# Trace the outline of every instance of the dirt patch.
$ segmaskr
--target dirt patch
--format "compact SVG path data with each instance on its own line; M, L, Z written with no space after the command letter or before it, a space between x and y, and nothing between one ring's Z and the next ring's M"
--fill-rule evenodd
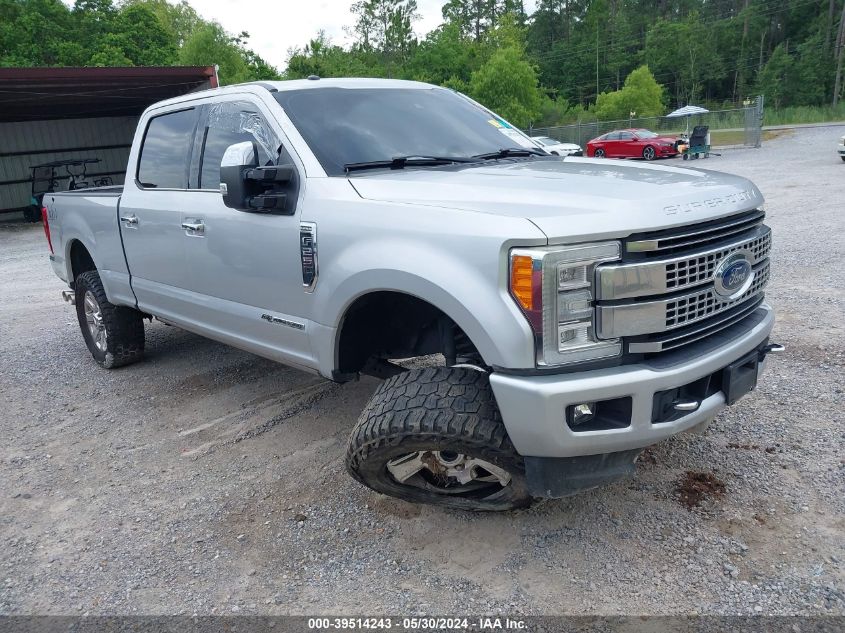
M676 487L680 503L690 509L701 506L702 502L710 498L718 498L724 495L726 489L726 485L712 473L703 472L687 471Z

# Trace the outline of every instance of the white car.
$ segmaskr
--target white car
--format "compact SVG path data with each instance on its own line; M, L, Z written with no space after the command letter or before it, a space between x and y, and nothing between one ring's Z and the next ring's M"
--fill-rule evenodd
M572 155L579 156L583 155L583 150L579 145L570 143L563 143L547 136L536 136L531 138L540 145L549 153L561 156L568 156Z
M838 147L838 152L840 157L844 162L845 160L845 136L841 136L839 144Z

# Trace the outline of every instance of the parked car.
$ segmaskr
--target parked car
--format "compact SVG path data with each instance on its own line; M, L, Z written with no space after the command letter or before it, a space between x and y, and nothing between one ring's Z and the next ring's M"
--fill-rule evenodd
M642 158L649 161L661 157L673 157L678 155L677 138L669 136L662 136L645 129L626 129L613 131L593 139L587 143L587 155L593 157L622 158Z
M838 148L838 152L840 157L844 162L845 160L845 136L840 137L840 142Z
M538 143L548 152L555 155L564 156L583 156L583 151L580 145L569 143L564 143L547 136L533 136L530 138Z
M446 88L399 80L313 79L227 86L163 101L148 108L138 122L123 186L44 195L45 228L53 271L70 286L62 295L74 305L83 340L97 364L110 370L143 357L148 317L342 383L366 374L382 379L349 438L345 465L355 479L375 490L404 499L472 510L500 510L528 506L535 497L563 497L630 475L644 446L709 422L718 412L754 389L768 353L782 349L768 342L775 315L763 299L770 268L771 231L764 225L763 196L751 182L735 175L662 166L646 168L559 159L539 150L530 139L481 105ZM137 397L145 380L134 380L131 397ZM123 398L123 391L96 397Z

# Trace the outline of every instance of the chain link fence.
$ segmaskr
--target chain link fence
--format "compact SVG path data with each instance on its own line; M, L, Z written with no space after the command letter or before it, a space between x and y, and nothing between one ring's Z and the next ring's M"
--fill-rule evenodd
M753 102L741 108L711 111L707 113L678 118L660 117L642 117L611 121L581 122L564 126L529 128L526 132L531 136L547 136L562 142L579 144L583 149L588 141L613 130L632 128L645 128L660 134L675 135L690 131L697 125L709 125L713 147L760 147L762 139L763 105L763 96L758 96Z

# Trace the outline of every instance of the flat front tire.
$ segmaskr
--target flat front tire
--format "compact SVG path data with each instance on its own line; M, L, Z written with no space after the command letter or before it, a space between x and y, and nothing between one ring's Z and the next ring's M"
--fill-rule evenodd
M476 511L500 511L529 506L533 500L527 489L523 461L510 442L495 401L486 373L464 368L432 367L405 372L393 377L381 384L363 412L350 437L346 459L347 469L356 480L376 491L408 501Z
M113 305L108 301L99 274L95 271L89 271L79 275L75 282L75 303L78 320L85 343L97 363L108 369L119 367L140 360L143 356L145 338L142 313L131 308Z

